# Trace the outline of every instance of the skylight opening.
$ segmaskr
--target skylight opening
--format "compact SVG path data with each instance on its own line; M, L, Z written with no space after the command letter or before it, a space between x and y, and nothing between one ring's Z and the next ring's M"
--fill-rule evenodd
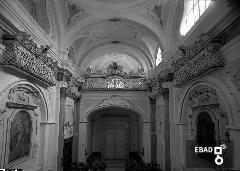
M197 21L200 17L202 15L212 2L212 0L185 0L185 9L186 7L185 13L183 17L180 29L180 33L182 36L186 35L186 34L192 27Z
M159 46L157 53L156 62L155 60L156 63L156 67L162 60L162 52L160 47Z

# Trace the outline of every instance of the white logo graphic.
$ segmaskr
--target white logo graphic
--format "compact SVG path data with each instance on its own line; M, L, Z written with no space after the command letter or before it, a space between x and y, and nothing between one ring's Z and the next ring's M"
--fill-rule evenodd
M226 149L227 147L227 145L223 143L220 146L216 147L214 147L214 151L213 152L213 148L211 147L195 147L195 153L210 153L214 152L214 154L215 155L216 155L215 161L216 165L222 165L224 160L223 161L223 157L221 157L223 149Z

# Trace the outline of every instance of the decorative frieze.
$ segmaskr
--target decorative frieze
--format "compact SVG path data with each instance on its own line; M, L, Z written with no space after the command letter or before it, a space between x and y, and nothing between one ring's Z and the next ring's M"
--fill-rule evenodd
M36 44L30 39L28 35L22 32L14 36L4 36L4 44L6 48L4 53L0 59L0 64L8 66L12 66L16 68L21 71L25 72L46 83L50 85L54 85L56 84L56 80L54 74L54 70L57 64L56 60L52 59L51 57L47 56L47 50L50 48L46 46L41 46L41 48L38 48Z
M107 67L106 72L105 72L101 70L94 70L89 67L88 66L87 70L83 73L84 77L105 77L113 75L117 75L122 77L125 78L129 78L136 77L145 76L144 69L141 67L136 70L137 71L131 70L128 73L123 71L123 66L117 64L119 63L115 62L112 62L112 64L111 64Z
M95 78L97 77L91 78L92 77L86 78L85 84L84 82L83 86L83 90L128 90L143 91L147 90L147 86L146 79L144 78L124 78L116 75L112 75L114 76L105 77L101 77Z
M127 73L123 71L123 66L118 65L117 62L113 62L113 63L109 65L105 73L102 70L94 71L89 68L87 70L84 74L85 80L85 82L82 87L85 90L134 90L138 91L147 90L147 85L145 76L143 68L140 68L136 71L131 70Z
M224 59L220 51L219 51L221 44L220 45L220 40L215 38L210 38L206 35L202 35L202 37L191 45L187 46L180 46L179 49L182 53L179 59L176 60L172 62L172 69L174 73L174 81L173 81L175 86L179 87L197 77L202 75L207 72L218 67L220 67L224 66Z

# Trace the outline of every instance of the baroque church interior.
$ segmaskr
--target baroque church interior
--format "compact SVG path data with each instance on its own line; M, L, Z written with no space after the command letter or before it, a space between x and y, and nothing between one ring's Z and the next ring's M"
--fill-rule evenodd
M240 7L239 0L0 0L0 7L0 169L19 169L25 171L135 171L240 170Z

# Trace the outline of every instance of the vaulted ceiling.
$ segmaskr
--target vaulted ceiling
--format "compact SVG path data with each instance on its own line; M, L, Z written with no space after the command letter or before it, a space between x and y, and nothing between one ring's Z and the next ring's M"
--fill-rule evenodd
M158 46L160 46L162 50L165 50L168 43L168 38L167 36L172 7L171 3L175 3L175 0L64 0L60 1L54 1L59 21L59 29L61 40L60 42L61 50L66 53L78 69L79 71L84 72L88 67L92 67L95 69L104 69L108 63L117 62L123 66L123 68L133 69L134 70L140 67L144 68L144 71L147 73L155 67L155 60Z

